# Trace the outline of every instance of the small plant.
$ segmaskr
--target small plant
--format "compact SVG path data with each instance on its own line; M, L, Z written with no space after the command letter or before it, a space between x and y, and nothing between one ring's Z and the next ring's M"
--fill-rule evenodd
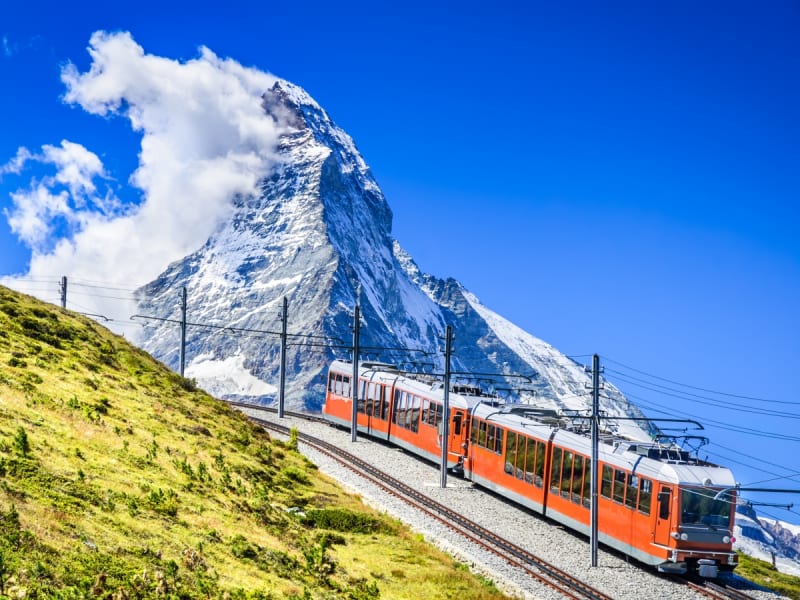
M298 446L298 437L299 433L296 427L293 426L290 430L290 436L286 446L289 449L297 451Z
M16 451L24 457L27 457L30 451L30 445L27 434L25 430L21 425L17 429L14 439L13 444Z

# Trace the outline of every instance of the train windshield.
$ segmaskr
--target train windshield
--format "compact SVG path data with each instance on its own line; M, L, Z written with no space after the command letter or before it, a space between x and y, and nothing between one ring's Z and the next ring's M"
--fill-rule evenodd
M704 488L683 488L681 492L681 525L701 525L719 528L730 529L733 497L728 492L717 495L719 490Z

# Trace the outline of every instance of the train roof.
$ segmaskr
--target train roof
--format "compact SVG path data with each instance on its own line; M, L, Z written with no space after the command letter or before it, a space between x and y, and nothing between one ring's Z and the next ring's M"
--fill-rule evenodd
M604 431L599 448L599 460L659 481L688 485L731 487L737 485L730 469L700 460L674 444L632 441ZM552 435L554 443L587 456L591 456L591 439L587 419L580 419L576 423L552 410L516 406L496 407L482 405L473 409L473 414L507 429L547 441Z

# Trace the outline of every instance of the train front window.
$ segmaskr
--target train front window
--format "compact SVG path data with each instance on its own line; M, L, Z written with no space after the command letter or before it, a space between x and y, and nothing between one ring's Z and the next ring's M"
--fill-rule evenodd
M732 500L730 494L725 493L716 498L718 490L706 488L686 488L681 490L681 525L703 525L726 529L730 529L731 505Z

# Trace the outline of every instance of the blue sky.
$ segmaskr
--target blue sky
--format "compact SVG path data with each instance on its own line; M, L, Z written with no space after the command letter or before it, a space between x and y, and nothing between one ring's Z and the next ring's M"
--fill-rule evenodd
M146 53L178 61L194 60L204 45L218 56L288 79L306 89L354 139L394 210L394 235L427 273L458 279L492 309L571 356L601 354L609 378L638 401L650 416L681 414L706 422L709 458L731 466L742 484L800 488L800 463L800 397L794 375L800 362L800 198L800 6L795 2L574 2L542 3L500 2L405 3L396 9L357 3L260 3L232 0L210 11L197 4L139 2L135 10L107 3L6 2L0 10L0 166L0 276L27 273L32 250L11 227L12 195L49 176L63 139L84 146L103 161L96 202L109 193L122 205L137 205L142 192L127 181L138 165L141 137L125 118L91 114L75 102L65 103L64 64L84 74L93 62L86 50L94 31L127 31ZM29 160L18 174L8 167L22 146L41 158L49 145L51 161ZM768 514L800 523L800 495L779 498L799 505L791 512L767 507ZM45 254L71 226L62 222L38 243ZM25 288L56 300L54 284L37 282ZM768 503L778 498L750 495Z

